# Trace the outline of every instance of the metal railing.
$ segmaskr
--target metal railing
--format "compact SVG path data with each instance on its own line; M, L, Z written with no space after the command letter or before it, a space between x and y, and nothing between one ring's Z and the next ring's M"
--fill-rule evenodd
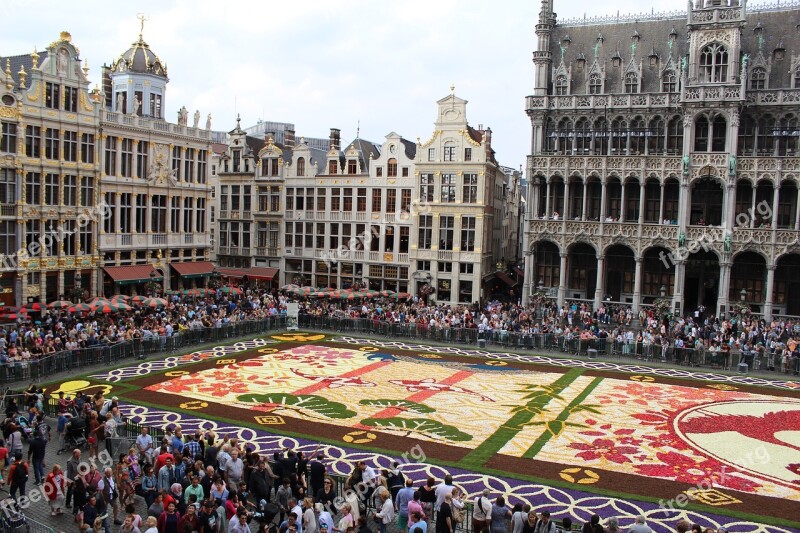
M0 366L0 384L7 384L24 381L39 382L59 372L77 370L100 364L107 366L128 359L144 359L147 355L173 353L201 344L219 342L227 342L231 339L253 335L286 327L285 317L270 317L259 320L250 320L227 324L217 328L213 327L180 331L169 337L153 336L110 344L98 344L90 347L74 350L66 350L34 359L10 362Z

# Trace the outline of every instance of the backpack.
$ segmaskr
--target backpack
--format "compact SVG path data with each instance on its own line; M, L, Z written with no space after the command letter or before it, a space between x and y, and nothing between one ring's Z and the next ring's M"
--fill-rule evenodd
M11 477L12 481L15 486L20 486L27 481L28 477L28 469L26 463L22 462L15 465L14 472Z

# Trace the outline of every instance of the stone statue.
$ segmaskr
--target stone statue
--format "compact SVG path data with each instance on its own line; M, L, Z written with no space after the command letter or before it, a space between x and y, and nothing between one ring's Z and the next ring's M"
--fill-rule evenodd
M211 128L212 115L209 113L207 117L206 124L206 130L210 130Z
M57 71L57 75L61 77L66 76L67 68L69 60L67 52L65 49L61 49L57 57L57 65L56 63Z
M724 249L726 253L730 253L731 251L732 246L731 239L731 234L727 233L724 239Z
M729 158L729 175L731 176L735 176L736 172L736 164L737 164L735 155L731 154Z
M201 115L198 109L196 111L193 118L193 128L197 128L199 127L199 123L201 116Z
M689 174L690 162L690 158L688 154L685 154L682 159L683 165L683 175L688 176Z
M179 111L178 114L178 125L183 126L187 126L188 120L188 111L185 106L182 106Z
M747 71L747 67L749 60L749 54L745 53L743 56L741 66L740 78L744 79L746 77Z
M117 94L116 105L116 112L119 113L124 113L124 97L123 93L119 93Z
M141 102L137 94L134 96L132 114L135 115L139 115L140 110L141 106Z
M688 60L686 56L684 56L681 60L681 70L683 74L687 74L688 64Z
M686 238L685 232L681 231L679 234L679 238L678 239L679 243L679 247L683 247L685 246Z

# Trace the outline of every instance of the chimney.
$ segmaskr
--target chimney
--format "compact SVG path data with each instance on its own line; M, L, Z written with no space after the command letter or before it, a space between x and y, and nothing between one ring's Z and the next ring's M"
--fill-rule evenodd
M491 128L487 127L484 131L484 141L487 152L491 150L492 131Z
M330 128L330 136L329 140L330 144L330 150L340 150L340 130L336 128Z
M291 149L295 148L295 131L292 129L286 129L284 136L284 144L286 148Z

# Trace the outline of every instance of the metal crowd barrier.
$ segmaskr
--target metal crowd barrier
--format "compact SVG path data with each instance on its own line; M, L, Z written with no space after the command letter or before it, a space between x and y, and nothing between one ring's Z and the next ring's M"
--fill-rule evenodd
M38 382L60 372L76 370L95 365L111 365L127 359L144 358L150 355L171 353L200 344L219 342L225 342L230 339L253 335L276 329L285 328L287 318L280 316L256 320L250 320L226 324L219 328L213 327L198 329L179 331L171 336L151 336L110 344L99 344L76 350L66 350L35 359L8 363L0 366L0 384L9 384L23 381Z

